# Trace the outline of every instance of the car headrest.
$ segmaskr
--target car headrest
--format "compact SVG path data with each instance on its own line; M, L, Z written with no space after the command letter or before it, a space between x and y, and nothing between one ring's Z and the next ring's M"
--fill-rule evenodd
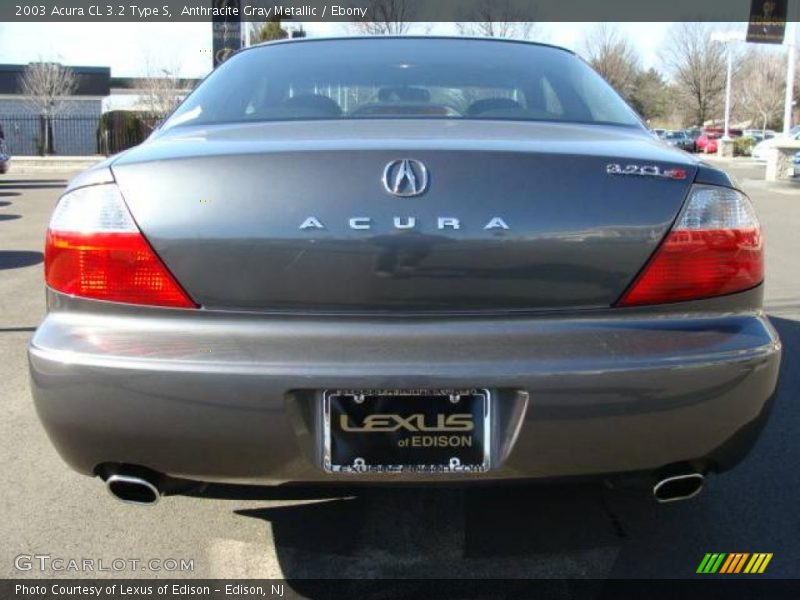
M521 110L524 108L517 102L508 98L495 97L493 98L487 98L475 101L467 107L467 115L478 115L489 111L506 110Z
M341 107L333 100L326 96L315 94L302 94L289 98L283 102L283 106L287 108L297 109L317 113L321 116L339 116L343 113Z

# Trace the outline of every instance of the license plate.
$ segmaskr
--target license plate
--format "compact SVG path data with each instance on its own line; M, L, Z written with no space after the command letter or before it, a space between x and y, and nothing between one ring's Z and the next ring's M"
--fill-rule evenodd
M479 472L488 470L490 457L490 414L491 400L489 391L481 389L447 390L329 390L324 392L324 467L328 472L372 473L422 472L426 473Z

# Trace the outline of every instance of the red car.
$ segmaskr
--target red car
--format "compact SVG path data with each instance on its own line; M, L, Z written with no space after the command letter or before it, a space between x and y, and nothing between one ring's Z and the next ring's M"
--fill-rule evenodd
M718 128L708 129L704 130L703 134L696 140L696 146L697 152L703 152L707 154L712 153L717 153L718 147L718 140L723 136L724 130ZM742 131L730 129L729 132L729 137L742 137Z
M698 152L708 153L717 151L717 140L721 137L722 133L708 132L704 132L696 141L696 147Z

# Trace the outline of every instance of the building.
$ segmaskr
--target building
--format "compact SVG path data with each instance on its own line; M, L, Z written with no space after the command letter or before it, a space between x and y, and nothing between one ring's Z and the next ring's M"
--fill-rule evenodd
M108 112L120 110L136 111L141 110L147 105L146 95L148 87L161 91L173 88L169 91L180 99L185 98L201 80L195 79L156 78L120 77L112 77L110 81L110 91L108 96L103 99L102 112Z
M50 152L63 155L88 155L97 153L97 129L104 99L110 93L110 67L98 67L70 66L77 79L75 91L64 101L64 110L52 119L50 125ZM27 65L0 65L0 120L5 131L6 143L12 155L40 154L45 123L36 109L22 94L22 77Z
M144 78L112 77L109 67L67 66L78 77L75 91L64 101L64 109L49 120L49 147L47 154L70 155L94 155L104 153L108 147L100 126L103 113L115 111L138 112L142 111L147 87L158 89L160 93L183 98L198 84L198 79ZM35 106L30 103L22 93L22 78L27 65L0 65L0 122L5 132L6 144L11 155L41 155L46 123ZM137 139L121 146L125 148L142 140Z

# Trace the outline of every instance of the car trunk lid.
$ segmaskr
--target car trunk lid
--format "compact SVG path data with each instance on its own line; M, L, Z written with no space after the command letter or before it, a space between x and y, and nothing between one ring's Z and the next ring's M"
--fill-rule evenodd
M195 301L208 308L228 309L354 312L387 311L424 311L539 310L612 306L653 253L677 215L696 171L694 160L632 128L540 123L428 120L365 120L221 125L201 128L176 128L121 156L112 169L136 222L161 258ZM420 164L425 166L429 180L423 193L408 198L391 194L381 179L391 163L389 186L396 184L399 162L410 158L420 186ZM684 179L609 173L609 165L684 170Z

